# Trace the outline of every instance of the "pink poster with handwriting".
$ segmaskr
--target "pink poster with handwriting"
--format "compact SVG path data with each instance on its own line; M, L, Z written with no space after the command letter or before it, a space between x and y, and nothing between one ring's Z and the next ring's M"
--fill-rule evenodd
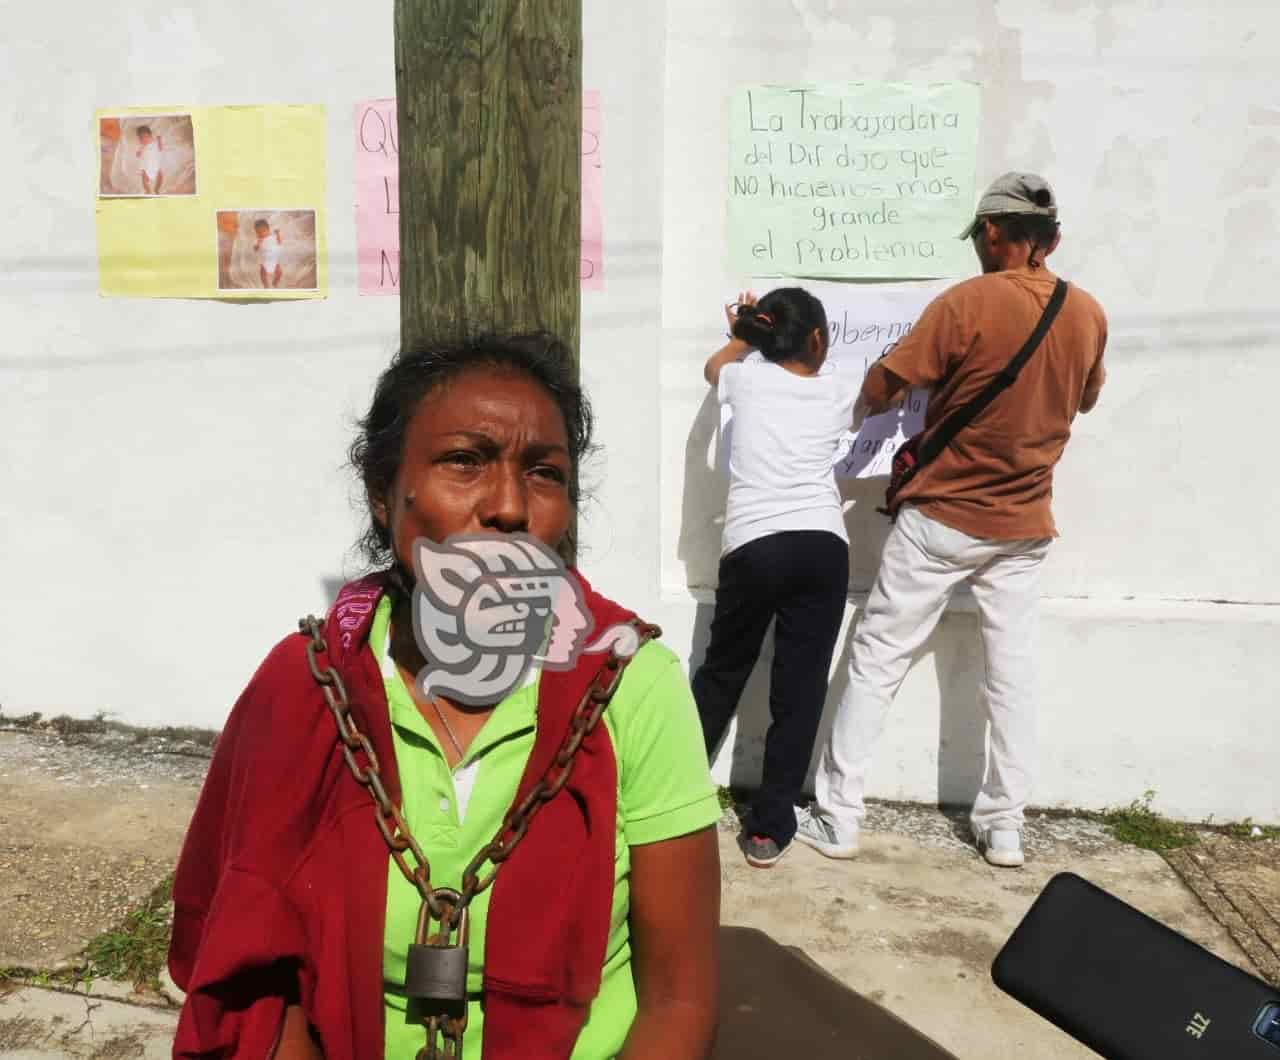
M355 105L356 228L360 295L399 295L399 164L395 99L372 99ZM583 91L582 164L582 226L581 281L583 290L603 290L602 173L600 138L600 104L598 91Z
M582 227L581 272L582 290L600 290L604 289L602 216L603 208L601 138L601 110L598 90L583 91L581 194L581 223Z
M355 143L356 215L359 291L363 295L399 295L399 202L398 193L399 165L397 135L396 104L394 99L375 99L358 104L355 109Z

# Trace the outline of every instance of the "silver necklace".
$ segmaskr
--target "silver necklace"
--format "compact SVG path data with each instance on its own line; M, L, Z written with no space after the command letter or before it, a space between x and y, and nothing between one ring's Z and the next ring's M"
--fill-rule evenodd
M448 721L434 697L431 697L429 701L437 717L443 726L447 735L457 754L459 761L464 757L464 753Z
M434 697L430 697L428 701L444 729L450 742L455 750L460 761L464 757L464 753L449 723ZM391 629L387 628L386 643L384 647L384 656L391 660ZM407 687L412 687L411 683L406 681ZM404 675L402 671L402 680Z

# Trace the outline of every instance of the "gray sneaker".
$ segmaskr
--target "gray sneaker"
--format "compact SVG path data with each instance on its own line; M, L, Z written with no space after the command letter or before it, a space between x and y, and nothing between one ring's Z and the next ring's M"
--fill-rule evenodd
M829 858L836 859L854 859L858 852L858 838L856 834L849 840L842 841L829 821L803 807L796 807L797 831L794 838Z
M749 836L745 833L740 833L738 842L748 864L758 868L770 868L781 858L786 851L787 847L781 847L772 838L755 835Z

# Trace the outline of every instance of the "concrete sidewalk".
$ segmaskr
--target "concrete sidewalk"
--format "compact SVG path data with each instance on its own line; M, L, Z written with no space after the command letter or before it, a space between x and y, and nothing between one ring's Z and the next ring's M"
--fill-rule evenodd
M52 1057L80 1060L160 1060L170 1057L176 1010L140 1006L87 995L27 987L16 989L0 997L0 1057L10 1060L47 1060Z
M1046 882L1059 871L1074 871L1256 976L1258 969L1159 855L1118 843L1096 822L1076 818L1034 817L1026 828L1027 866L1017 870L988 867L965 838L963 818L923 807L871 805L857 861L835 862L795 844L771 871L747 867L727 831L722 837L724 921L762 928L782 943L798 946L848 986L875 1001L964 1060L1025 1057L1041 1060L1083 1060L1096 1055L999 991L990 980L990 963Z
M858 861L832 862L796 844L771 871L748 868L737 849L731 814L721 825L724 922L759 927L784 944L797 945L847 985L887 1008L964 1060L1022 1056L1056 1060L1094 1055L996 990L989 979L989 963L1044 884L1056 871L1073 870L1256 975L1262 971L1162 857L1118 843L1094 820L1034 816L1027 828L1028 866L1020 871L987 867L964 837L964 819L931 808L872 805ZM110 926L170 871L205 765L199 758L153 746L149 754L120 742L66 741L52 733L2 733L0 739L0 965L41 971L69 965L94 932ZM0 979L0 1058L74 1057L78 1060L131 1060L167 1056L177 1010L138 1004L158 998L101 982L71 994ZM1258 894L1259 916L1280 914L1280 870L1274 897L1265 870L1222 886L1231 895ZM1211 879L1213 845L1206 842L1198 866ZM1274 839L1251 848L1274 860Z

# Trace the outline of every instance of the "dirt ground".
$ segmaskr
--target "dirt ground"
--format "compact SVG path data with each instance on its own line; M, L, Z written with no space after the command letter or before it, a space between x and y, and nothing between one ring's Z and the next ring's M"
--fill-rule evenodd
M0 968L55 970L71 960L92 936L116 926L172 869L208 763L199 748L162 738L137 739L128 734L61 735L52 729L0 732Z
M732 813L722 821L723 921L761 928L783 943L798 946L845 984L883 1006L964 1060L1003 1056L1075 1060L1094 1055L996 990L989 976L990 962L1049 877L1061 870L1075 871L1255 975L1277 979L1280 966L1280 845L1273 839L1249 842L1206 833L1199 844L1165 858L1118 842L1094 819L1033 816L1025 834L1029 862L1024 870L995 870L979 858L968 840L963 816L930 807L872 805L858 861L832 862L796 844L771 871L748 868L735 845ZM63 731L47 728L0 731L0 970L19 968L39 973L73 965L89 938L116 925L171 871L207 765L208 748L181 735ZM101 980L70 993L46 990L31 976L8 982L0 975L0 1059L19 1060L72 1057L88 1060L145 1060L166 1056L177 1011L136 1005L144 997Z

